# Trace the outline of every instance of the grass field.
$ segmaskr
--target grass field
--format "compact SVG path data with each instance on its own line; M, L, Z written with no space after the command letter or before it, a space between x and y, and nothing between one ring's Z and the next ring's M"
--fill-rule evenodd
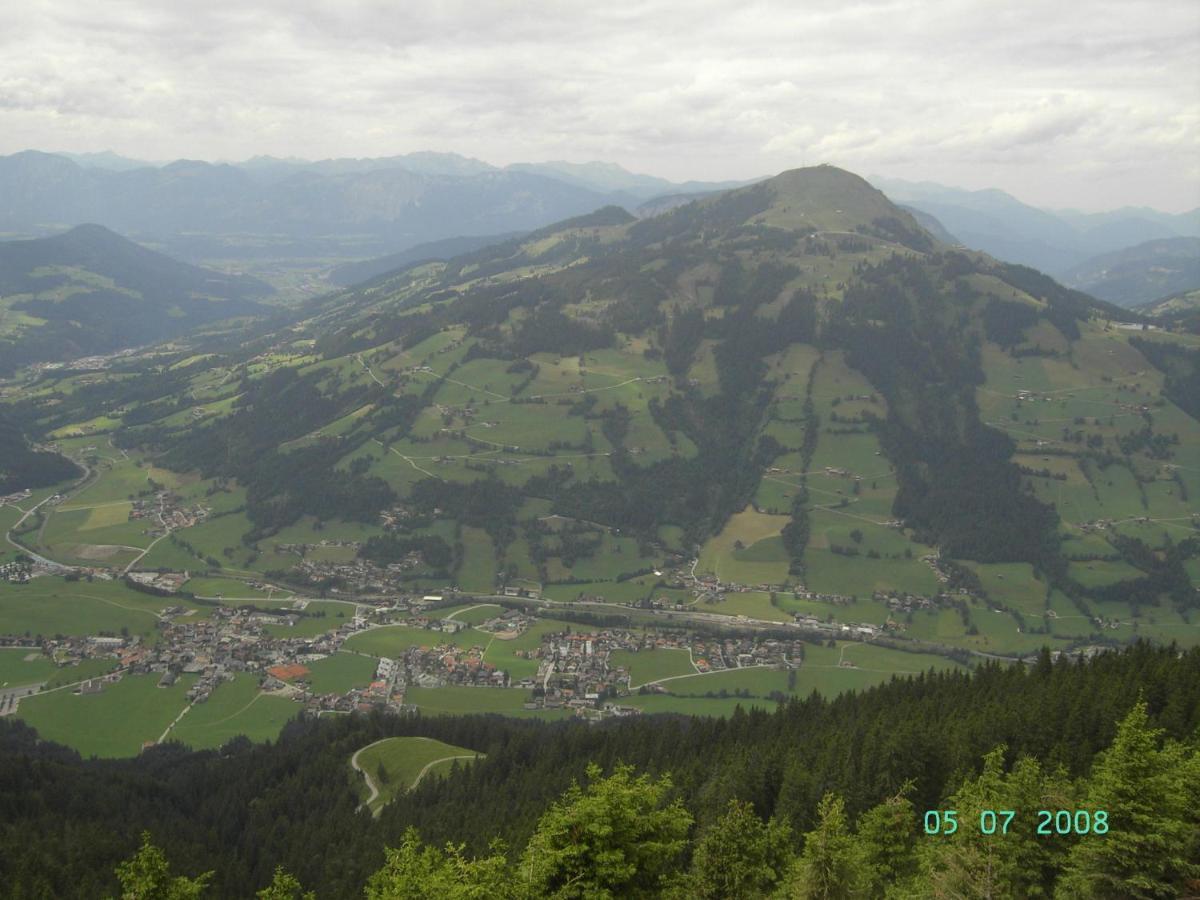
M631 686L635 689L641 685L664 678L682 675L694 674L698 671L692 663L688 651L680 649L658 648L636 651L613 651L609 658L609 667L624 667L629 671L631 678Z
M17 714L38 731L41 737L71 746L85 756L116 757L137 755L146 741L155 741L187 704L185 693L195 678L186 675L167 688L158 688L159 675L152 674L125 677L116 684L106 686L100 694L77 695L68 689L45 693L22 700Z
M355 654L340 652L323 659L304 664L311 670L307 680L314 693L334 693L343 694L356 687L365 687L372 681L376 668L376 663L373 659Z
M57 635L92 635L104 632L116 634L124 629L149 639L156 638L157 611L178 601L135 592L119 583L103 581L69 583L60 578L46 577L25 585L0 584L0 633L52 636Z
M468 629L452 634L430 629L425 629L404 625L392 625L373 629L351 636L344 644L344 649L379 657L397 658L403 655L407 649L414 646L430 648L449 645L464 648L487 645L491 635Z
M0 652L0 687L29 685L44 682L51 678L58 670L53 661L36 650L28 648L2 648Z
M445 762L448 766L456 759L461 764L466 764L479 756L475 751L424 737L394 737L370 744L357 753L357 762L364 775L355 775L360 788L360 795L365 799L370 793L362 777L369 778L378 790L378 795L368 808L375 812L401 794L415 787L421 779L445 770L438 763Z
M483 529L464 527L462 531L462 540L464 547L464 556L462 564L456 575L458 585L465 591L489 592L493 590L496 571L496 563L492 541Z
M476 605L462 606L452 610L438 611L439 613L444 612L443 618L451 619L473 625L477 625L495 617L503 612L504 608L496 604L485 603Z
M449 686L438 688L410 688L406 696L406 702L416 705L421 713L427 715L460 715L474 713L496 713L517 717L564 718L571 714L565 710L525 710L522 705L529 697L529 691L518 689Z
M850 595L869 598L874 591L897 590L929 595L937 591L939 582L929 566L917 559L872 559L861 556L852 557L834 553L829 550L810 546L803 555L806 569L805 584L812 590L824 593ZM919 555L914 548L914 557Z
M257 675L239 674L234 680L219 685L204 703L195 704L168 735L169 739L179 741L196 749L215 748L240 735L244 735L254 741L272 740L276 737L284 724L296 715L301 706L286 698L264 694L259 691Z
M672 696L636 695L626 700L649 711L691 712L703 709L695 701L722 701L728 708L714 714L727 714L740 698L744 706L751 701L735 696L740 691L759 705L770 705L769 695L776 693L791 696L805 696L814 691L831 697L849 690L862 690L887 681L896 676L901 677L918 674L929 669L962 668L958 664L942 657L926 654L912 654L888 648L848 641L833 648L815 645L807 646L803 664L791 671L767 667L740 668L679 678L663 683Z
M770 710L775 709L776 703L768 699L756 698L682 697L663 694L635 695L619 699L619 704L640 708L645 714L664 713L672 713L686 715L717 717L726 717L732 714L736 708L748 709L755 708Z
M791 519L787 516L776 516L760 513L748 508L730 517L721 533L708 540L701 552L697 572L711 572L724 581L734 581L751 584L760 583L784 583L787 579L788 563L786 557L761 561L735 559L734 554L739 542L745 548L751 548L759 542L779 535L782 529Z
M785 622L790 621L794 617L782 608L772 605L769 593L759 592L737 592L726 594L723 601L712 604L699 604L694 607L698 611L734 616L743 615L752 618L770 621ZM776 599L782 606L788 594L780 593Z

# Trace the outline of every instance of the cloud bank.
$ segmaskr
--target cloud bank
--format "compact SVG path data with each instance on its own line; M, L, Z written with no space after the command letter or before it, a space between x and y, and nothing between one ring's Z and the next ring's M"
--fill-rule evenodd
M602 159L675 180L752 177L799 165L831 162L857 171L976 187L999 186L1042 206L1096 209L1132 204L1178 211L1200 205L1200 10L1194 0L1077 3L880 0L629 2L316 2L305 0L173 4L139 0L3 2L6 27L0 33L0 153L32 148L81 152L107 149L142 158L239 159L258 154L307 157L380 156L426 149L454 151L493 162Z

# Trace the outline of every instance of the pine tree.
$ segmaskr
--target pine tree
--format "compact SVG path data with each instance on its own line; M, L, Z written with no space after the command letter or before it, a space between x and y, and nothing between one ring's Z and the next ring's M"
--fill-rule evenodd
M447 845L444 850L424 844L415 829L409 828L405 833L399 847L387 849L385 865L370 877L365 893L368 900L425 900L432 897L448 900L503 900L517 896L509 874L506 859L499 845L493 845L491 855L480 859L466 859L461 845Z
M134 856L116 866L116 874L121 887L121 900L190 900L201 896L213 873L209 872L194 878L171 875L169 864L163 851L150 843L149 832L143 832L141 846Z
M917 814L907 795L912 789L911 783L906 783L896 795L862 814L858 819L855 844L856 848L859 891L865 897L884 897L890 888L907 880L916 872L916 828Z
M260 900L315 900L314 892L304 892L301 884L296 877L285 871L281 866L276 868L271 884L259 891L255 896Z
M786 895L793 900L846 900L854 896L856 875L855 845L849 827L843 799L829 792L822 799L818 807L818 825L806 835L802 854L793 868Z
M690 871L682 886L681 896L697 898L752 898L764 896L784 877L791 856L789 826L774 819L764 822L755 814L751 804L731 799L727 812L702 834L697 842Z
M673 786L667 775L654 782L647 775L635 776L630 766L618 766L611 776L602 779L600 767L592 763L587 770L590 783L585 789L575 784L541 818L521 860L518 878L532 897L587 898L652 896L662 888L685 845L692 818L679 800L666 802Z
M1064 778L1046 776L1037 760L1026 757L1019 760L1009 774L1004 772L1005 747L999 746L986 755L980 776L966 780L944 804L944 809L956 811L958 828L950 835L931 835L921 846L921 883L929 896L951 898L989 898L1001 896L1048 897L1054 874L1063 859L1063 835L1039 836L1037 809L1075 809L1072 793Z
M1112 746L1100 755L1088 785L1084 809L1107 812L1107 834L1090 834L1077 843L1058 882L1057 898L1165 898L1185 895L1185 886L1200 878L1200 748L1169 740L1163 743L1161 729L1150 728L1146 703L1140 700L1120 724Z

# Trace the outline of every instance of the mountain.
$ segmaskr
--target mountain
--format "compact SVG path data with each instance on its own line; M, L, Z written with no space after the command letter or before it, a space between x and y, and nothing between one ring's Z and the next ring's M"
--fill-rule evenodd
M915 207L898 204L900 208L911 214L914 218L923 228L940 241L951 246L961 246L961 242L942 225L936 217Z
M852 623L869 615L918 645L1008 653L1037 648L1049 633L1065 643L1114 639L1098 622L1175 621L1197 603L1186 564L1197 548L1154 523L1188 520L1200 485L1183 461L1200 442L1194 386L1200 358L1188 335L1134 330L1145 318L1068 288L1033 270L946 245L857 175L827 166L798 170L640 219L612 206L453 259L418 264L314 301L285 324L207 334L179 349L176 368L148 356L151 374L93 379L84 398L53 380L13 408L39 434L77 430L103 412L115 442L149 455L160 467L238 486L238 539L213 547L204 556L284 578L307 577L283 545L320 541L318 523L345 521L380 539L357 552L382 563L424 546L439 563L402 577L489 593L513 579L540 585L555 598L618 597L642 603L705 576L726 590L773 590L785 615L814 612L801 593L850 598ZM895 613L887 598L908 595L949 614L937 629ZM407 523L402 536L377 530L384 512ZM576 523L564 537L546 519Z
M164 164L126 157L110 151L100 151L102 152L82 153L60 152L54 154L68 159L83 167L123 171L141 168L160 166Z
M966 246L984 251L1000 259L1028 265L1058 276L1096 256L1153 240L1184 236L1200 236L1200 210L1175 216L1148 209L1129 208L1095 215L1068 211L1056 212L1032 207L997 189L971 191L928 182L914 182L872 175L871 182L885 191L895 202L909 205L933 216Z
M448 260L453 257L466 254L519 237L521 233L507 233L498 235L487 235L475 237L457 237L421 244L403 251L372 259L337 266L328 274L329 281L336 285L347 286L358 284L388 273L394 273L419 263Z
M61 155L28 151L0 158L0 232L34 235L92 221L194 260L271 257L281 259L383 255L445 238L527 231L613 203L633 205L645 196L681 189L679 185L600 164L576 166L564 163L497 168L479 160L453 154L421 152L376 159L336 159L317 161L256 157L241 163L211 163L182 159L162 166L142 165L106 154L77 156L78 163Z
M378 158L344 158L313 161L294 158L283 159L266 156L259 156L233 165L258 176L278 180L303 172L330 175L358 174L393 169L402 169L419 174L464 177L499 171L496 167L482 161L452 153L416 152L408 154Z
M596 161L581 164L562 161L553 161L542 163L515 163L506 168L511 171L521 171L554 178L599 192L615 195L625 195L634 200L645 200L669 194L692 194L726 190L747 185L759 179L719 182L698 182L694 181L675 183L663 178L633 173L616 164Z
M1092 258L1064 272L1062 277L1065 283L1100 298L1128 307L1140 306L1165 297L1200 289L1200 237L1178 237L1154 240Z
M1194 334L1200 334L1200 289L1194 289L1148 302L1136 308L1139 312L1153 319L1160 320L1169 327L1179 327Z
M81 167L61 157L29 151L0 159L0 231L35 232L48 226L96 222L126 234L150 236L184 254L194 245L198 256L212 253L213 236L225 236L221 257L258 253L259 235L276 245L276 256L346 254L346 242L353 238L355 251L382 253L445 237L527 230L602 206L608 199L593 191L537 175L488 169L465 175L418 170L445 169L424 158L402 159L403 166L387 161L332 161L327 165L264 161L246 167L182 160L164 166L117 171Z
M262 314L265 310L256 301L273 293L267 284L246 276L225 274L182 263L130 241L100 225L82 225L54 237L0 243L0 369L7 372L29 362L60 360L91 354L112 352L184 334L200 325L241 316Z

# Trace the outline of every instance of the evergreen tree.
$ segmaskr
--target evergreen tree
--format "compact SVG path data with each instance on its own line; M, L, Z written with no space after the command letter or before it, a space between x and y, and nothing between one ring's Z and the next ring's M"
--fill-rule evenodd
M611 776L602 779L599 765L588 766L588 787L573 784L558 803L542 816L520 862L518 877L532 896L564 898L652 897L662 888L685 844L692 818L679 799L667 802L672 786L668 775L654 782L645 774L635 777L631 766L618 765Z
M907 880L914 874L916 865L916 831L917 813L907 795L912 789L911 782L905 784L895 796L863 813L857 822L856 841L859 891L866 897L883 897L895 886Z
M286 871L281 867L276 867L271 884L257 893L258 900L315 900L315 892L304 892L301 884L297 878Z
M828 792L821 800L817 810L818 822L817 827L806 835L802 854L794 866L786 896L794 900L847 900L854 895L856 872L855 845L850 830L843 798Z
M774 819L764 822L755 814L752 805L735 799L730 801L727 812L702 834L697 842L690 871L683 881L681 896L696 898L752 898L765 896L783 877L791 857L789 826Z
M206 873L194 878L183 876L172 876L164 851L150 843L149 832L143 832L141 846L134 856L116 866L116 875L121 887L120 900L190 900L201 896L212 873Z
M1140 700L1120 724L1113 745L1101 754L1090 779L1083 809L1107 812L1108 833L1084 836L1072 851L1055 895L1064 898L1167 898L1194 894L1200 877L1200 748L1169 740L1162 742L1162 730L1150 727L1146 703Z
M461 845L448 845L442 850L424 844L414 828L406 831L399 847L387 849L385 865L370 877L365 892L368 900L423 900L434 897L445 900L502 900L516 896L505 858L498 845L494 845L490 856L479 859L466 859Z
M931 835L921 846L922 893L939 898L991 898L1001 896L1048 897L1056 869L1062 864L1064 836L1055 834L1048 838L1037 834L1039 809L1074 810L1073 792L1064 778L1045 775L1039 762L1026 756L1018 761L1009 774L1004 771L1005 747L999 746L985 756L982 774L966 781L944 804L944 809L956 811L958 828L950 835Z

